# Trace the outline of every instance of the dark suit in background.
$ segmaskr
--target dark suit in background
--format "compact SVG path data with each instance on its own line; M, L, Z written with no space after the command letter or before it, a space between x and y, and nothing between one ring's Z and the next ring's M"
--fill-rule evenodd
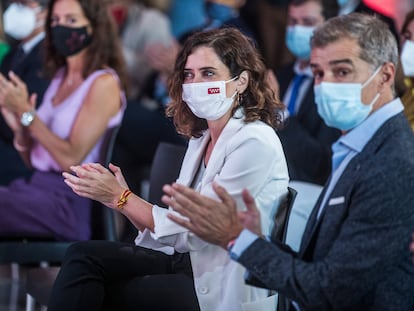
M19 53L18 46L12 49L5 57L0 67L0 72L6 77L8 77L8 72L13 71L27 86L29 94L37 93L37 107L41 102L45 91L51 80L45 78L42 73L43 63L42 49L43 39L26 54L16 60L16 54ZM19 153L13 148L13 134L0 113L0 185L6 185L12 180L18 177L29 176L31 171L26 167L21 159Z
M414 310L414 269L408 248L414 221L414 138L413 133L403 113L399 113L384 123L378 130L362 151L351 160L326 201L331 203L325 206L318 221L316 217L321 203L321 198L312 213L304 233L298 256L286 252L286 246L280 243L272 244L263 239L258 239L244 251L238 261L242 264L268 288L282 291L288 297L294 297L304 310L377 310L396 310L403 311ZM359 301L358 305L348 305L350 301Z
M297 114L288 118L284 128L277 133L282 143L287 161L289 171L289 175L292 180L299 180L323 185L331 172L331 158L332 152L331 147L332 143L338 139L341 134L339 130L326 126L324 122L318 114L316 105L314 101L313 82L310 83L297 112ZM280 97L283 98L294 76L293 63L279 69L276 73L280 88Z

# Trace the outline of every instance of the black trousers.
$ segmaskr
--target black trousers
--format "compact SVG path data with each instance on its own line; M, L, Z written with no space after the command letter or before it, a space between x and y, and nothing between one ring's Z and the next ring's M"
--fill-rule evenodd
M170 256L160 252L139 247L131 244L105 241L87 241L74 243L68 250L60 271L54 285L48 307L48 311L119 310L192 310L199 310L198 303L194 287L191 266L188 254L175 254Z

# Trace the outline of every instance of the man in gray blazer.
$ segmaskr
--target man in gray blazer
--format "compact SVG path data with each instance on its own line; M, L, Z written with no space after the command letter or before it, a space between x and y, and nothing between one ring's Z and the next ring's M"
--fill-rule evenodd
M250 282L275 290L289 299L288 307L292 310L396 310L403 311L414 310L414 267L410 255L409 246L414 225L414 135L404 115L402 103L394 94L394 80L397 63L397 45L394 37L385 24L375 17L354 13L329 20L316 30L312 39L311 65L315 80L315 98L319 113L326 123L341 130L343 134L333 146L333 171L308 221L298 253L294 252L286 245L278 241L271 243L261 235L259 216L252 197L244 192L246 211L237 213L234 202L224 189L216 184L215 189L222 201L218 202L204 197L193 191L180 185L165 186L163 201L186 218L180 217L172 213L169 217L205 240L228 249L230 257L247 268Z

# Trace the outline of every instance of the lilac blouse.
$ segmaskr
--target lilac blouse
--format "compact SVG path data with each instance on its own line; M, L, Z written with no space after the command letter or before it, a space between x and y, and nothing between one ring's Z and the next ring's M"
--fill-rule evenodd
M112 74L119 82L119 77L113 69L106 69L98 70L89 75L87 78L73 93L57 106L53 106L52 100L56 93L59 86L62 82L65 71L62 67L56 74L45 93L42 104L37 111L37 115L48 127L52 131L58 136L63 139L68 139L77 116L81 108L93 82L100 76L107 73ZM34 168L41 171L55 171L60 172L62 169L46 149L39 143L35 139L31 152L31 163ZM107 129L113 128L121 123L126 106L126 100L124 92L121 92L121 108L119 112L111 118L107 126ZM104 135L103 135L87 156L83 159L82 163L96 162L99 160L100 148L103 142Z

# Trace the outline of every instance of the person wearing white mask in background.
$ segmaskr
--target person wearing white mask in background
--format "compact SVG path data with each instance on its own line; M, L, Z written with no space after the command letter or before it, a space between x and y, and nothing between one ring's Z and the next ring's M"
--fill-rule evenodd
M135 245L114 242L92 241L76 243L69 249L53 289L50 311L81 310L100 310L105 300L105 310L133 310L138 307L143 310L197 310L210 311L275 310L276 298L265 290L245 285L243 281L244 270L239 264L232 262L225 251L219 247L205 242L167 219L168 209L158 207L130 192L118 167L110 166L110 171L97 164L71 167L73 174L63 173L67 184L79 195L92 198L125 215L140 231ZM178 131L190 139L178 179L182 183L209 197L217 199L212 186L216 182L229 189L233 198L242 204L243 189L250 189L262 213L262 224L264 232L270 233L273 216L279 206L280 200L287 192L288 179L287 168L283 150L274 128L280 126L283 106L265 80L266 70L259 53L246 36L236 29L230 27L196 33L188 38L179 52L169 84L169 93L172 100L167 109L167 113L172 116ZM117 288L100 295L94 294L113 287Z
M402 46L400 54L400 59L401 67L404 77L404 83L406 88L404 93L401 99L404 105L405 113L410 124L414 131L414 10L411 10L406 16L402 26L401 33L401 40Z
M0 66L0 72L7 78L10 71L14 72L27 86L29 94L36 93L37 95L36 106L38 107L42 101L44 93L50 82L50 79L40 73L43 67L42 48L45 36L44 31L44 26L47 13L47 6L50 0L27 0L23 1L10 1L3 14L3 25L6 35L15 42L14 46L4 58ZM0 185L6 185L11 181L20 177L27 177L32 173L23 162L20 156L13 146L13 133L5 122L2 115L0 113L0 152L1 156L0 167Z
M331 144L341 135L338 130L326 126L318 114L314 100L312 73L309 66L310 52L310 39L315 28L331 17L336 16L338 7L335 0L294 0L289 3L286 32L286 44L291 53L297 58L294 62L282 67L275 72L280 91L280 96L286 107L286 113L287 119L284 126L278 133L282 143L288 163L289 175L292 180L298 180L323 185L331 172Z

